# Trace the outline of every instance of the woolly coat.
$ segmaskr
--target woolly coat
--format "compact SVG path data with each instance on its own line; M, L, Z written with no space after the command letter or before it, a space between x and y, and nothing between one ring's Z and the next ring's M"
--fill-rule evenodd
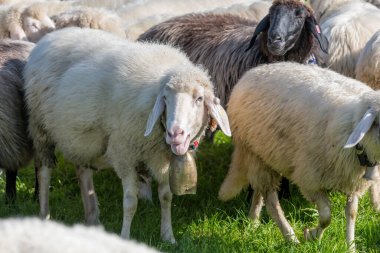
M356 65L355 74L357 79L365 83L374 89L380 89L380 30L378 30L366 44L359 57Z
M361 194L369 187L370 182L363 178L366 168L360 165L355 148L343 149L348 138L369 107L373 108L376 112L380 112L380 94L361 82L343 76L331 70L293 63L277 63L258 67L246 73L235 87L228 105L228 110L235 149L229 173L220 190L220 199L227 200L236 195L249 180L256 190L263 193L278 188L280 175L289 179L298 186L302 193L306 193L331 190L343 192L348 195L354 192ZM364 146L370 161L380 161L380 148L378 141L379 125L375 123L360 143ZM232 186L232 178L240 174L240 182Z
M4 40L0 42L0 131L0 168L4 168L8 170L16 170L30 162L33 152L32 143L28 136L27 129L27 114L25 109L23 88L24 84L22 73L24 67L28 56L34 45L31 43L18 41Z
M329 54L327 62L327 66L331 69L336 71L349 77L355 77L355 69L358 59L360 53L363 49L368 40L372 37L374 33L380 29L380 10L373 5L372 4L360 1L320 1L321 5L312 5L316 13L322 14L320 21L321 28L329 42Z
M261 1L259 0L249 4L236 4L223 8L219 8L209 11L212 13L218 14L227 13L234 15L235 15L254 21L258 22L265 17L268 13L271 6L271 2L269 1Z
M158 253L158 251L143 244L132 241L127 241L114 234L108 233L101 228L97 227L89 227L81 225L69 226L48 220L43 220L36 218L14 218L12 219L5 219L0 221L0 243L3 252L12 253L78 253L107 253L111 252L116 253Z
M114 34L122 38L126 37L122 24L122 20L120 18L116 13L100 8L81 7L77 7L61 13L52 17L55 23L56 29L61 29L67 27L76 27L97 29L109 32Z
M228 6L232 4L243 3L247 3L253 0L205 0L201 1L197 0L155 0L153 1L147 1L143 2L133 5L125 5L125 7L121 8L117 12L123 20L124 25L129 25L137 20L145 19L150 16L164 15L168 15L172 17L183 15L187 13L200 12L214 9L218 7Z
M26 100L30 115L29 129L35 143L37 160L49 159L44 152L51 153L51 146L56 146L63 154L65 158L77 164L83 165L95 163L100 158L104 158L108 165L114 168L120 177L124 177L143 160L152 171L153 175L158 181L167 176L170 154L170 149L163 139L164 131L160 124L156 124L149 138L144 137L144 131L148 117L163 81L173 75L187 81L188 85L194 85L193 79L201 80L205 90L212 92L212 86L205 72L191 63L183 53L169 46L128 42L99 30L71 28L61 30L46 36L33 51L25 70L26 90ZM85 43L78 43L78 39ZM183 89L190 88L184 85ZM80 81L80 86L76 85Z

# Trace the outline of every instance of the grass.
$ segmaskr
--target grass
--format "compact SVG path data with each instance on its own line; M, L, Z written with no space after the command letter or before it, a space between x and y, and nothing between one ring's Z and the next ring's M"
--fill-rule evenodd
M200 148L197 161L198 171L198 187L196 195L174 196L172 208L173 229L178 243L174 245L162 242L160 238L160 211L157 193L154 189L153 203L141 201L133 221L131 231L131 237L136 240L145 243L165 252L276 252L292 253L299 252L345 252L347 248L345 242L345 217L344 213L345 197L337 193L330 194L332 205L332 223L325 233L321 242L304 242L303 237L303 231L305 227L316 225L318 217L315 207L303 199L295 186L291 187L292 197L288 200L282 200L281 204L287 217L295 230L298 237L301 241L301 245L293 245L284 241L278 228L269 217L264 208L259 226L253 224L246 216L250 205L246 202L246 191L230 202L224 203L217 199L217 193L228 168L232 146L229 139L218 133L214 144L204 143ZM50 202L52 218L67 224L82 223L84 218L78 183L73 166L59 157L59 161L53 173ZM102 223L107 231L117 233L121 232L122 216L122 189L120 180L113 171L105 170L95 173L94 179L99 201ZM21 216L34 216L38 214L38 203L33 200L34 169L30 167L22 170L17 181L18 197L15 205L9 206L5 204L4 196L5 179L3 174L0 178L0 217ZM367 194L360 201L356 230L356 241L358 252L380 252L380 215L373 210Z

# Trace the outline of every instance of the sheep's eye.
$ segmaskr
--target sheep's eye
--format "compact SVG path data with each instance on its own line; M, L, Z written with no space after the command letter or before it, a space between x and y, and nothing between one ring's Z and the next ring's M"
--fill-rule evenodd
M166 100L166 96L163 96L163 100L167 101Z
M200 103L203 102L203 97L201 96L197 98L196 101L196 102Z

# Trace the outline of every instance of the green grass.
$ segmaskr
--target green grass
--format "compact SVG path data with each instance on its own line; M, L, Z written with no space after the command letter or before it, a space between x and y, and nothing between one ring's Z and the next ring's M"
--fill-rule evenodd
M246 200L246 191L230 202L224 203L217 199L217 193L228 168L232 147L229 139L218 133L214 144L204 143L199 150L197 162L198 170L198 187L196 195L174 196L172 210L173 229L178 244L173 246L160 240L160 209L156 189L157 185L153 186L153 203L141 201L133 221L131 231L131 238L143 242L165 252L272 252L345 252L347 248L345 242L345 218L344 214L345 198L342 194L335 193L330 195L332 203L332 223L325 233L321 242L304 242L303 237L303 228L317 224L317 213L315 207L303 199L295 187L291 187L292 195L291 200L282 200L281 204L301 243L295 246L284 241L278 228L269 217L264 208L260 226L255 226L246 216L249 206ZM60 157L57 167L53 172L50 202L52 218L70 224L83 222L84 218L79 189L73 166L67 163ZM95 173L94 177L96 190L98 195L101 214L100 219L106 230L117 234L121 231L122 217L122 189L120 180L113 171L105 170ZM4 174L0 178L0 217L21 216L34 216L38 214L38 203L33 200L34 171L31 167L21 171L17 182L18 192L18 197L15 205L7 206L4 200ZM359 212L356 229L356 243L359 252L380 252L380 215L373 210L366 194L360 201Z

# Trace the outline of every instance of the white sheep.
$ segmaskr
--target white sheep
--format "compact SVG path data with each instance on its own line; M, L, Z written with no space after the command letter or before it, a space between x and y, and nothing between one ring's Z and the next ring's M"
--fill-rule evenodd
M99 227L88 227L81 225L70 226L47 220L43 221L37 218L11 218L0 220L0 243L2 252L11 253L111 253L158 253L158 251L143 244L132 241L123 240L114 234L108 233Z
M320 239L331 219L330 202L327 194L328 190L344 192L347 196L346 216L347 220L346 240L351 249L355 249L354 238L355 223L359 198L374 181L365 179L366 166L374 168L375 162L380 161L380 153L379 136L380 92L373 90L365 84L327 69L294 63L285 62L259 66L246 73L234 88L228 104L228 111L235 148L229 172L219 191L219 199L228 200L238 194L245 185L251 184L255 191L250 212L252 219L258 219L264 200L268 212L279 227L284 237L289 241L298 242L295 233L286 219L278 201L277 191L282 175L297 185L304 196L316 205L319 213L319 223L316 228L304 230L306 239ZM364 153L360 157L366 157L368 161L365 166L360 164L357 149L359 143L364 149Z
M83 6L94 7L96 8L99 7L105 8L111 10L116 11L123 7L124 8L128 8L137 5L145 3L151 1L151 0L101 0L75 0L77 5Z
M11 39L20 40L25 40L28 38L27 37L23 28L23 25L21 21L22 6L1 5L0 8L0 39L11 38Z
M256 1L252 3L248 3L236 4L223 8L219 8L209 11L212 13L227 13L239 16L250 20L254 20L258 22L264 18L268 13L271 6L271 2L269 1Z
M356 75L356 79L357 79L365 83L374 89L380 89L380 30L378 30L367 43L362 51L359 56L355 71Z
M156 15L148 16L125 25L124 27L127 39L134 41L135 40L142 34L150 28L159 23L169 19L173 16L169 14L158 14Z
M43 2L32 0L21 3L6 5L0 5L0 38L11 38L17 40L28 40L34 42L38 41L45 34L55 29L55 25L49 16L56 13L61 12L71 6L71 2L51 1Z
M73 3L72 1L45 1L43 2L37 2L29 4L23 11L21 17L23 24L23 28L29 41L36 42L40 39L46 34L56 29L55 25L53 20L49 17L65 11L71 7Z
M310 3L316 14L320 19L320 26L324 34L329 41L329 52L328 67L340 73L350 77L355 77L355 67L360 53L366 43L377 30L380 29L380 9L369 3L357 0L326 0L322 1L316 0L311 0Z
M47 35L35 46L25 67L26 101L30 116L29 129L34 141L36 153L36 162L41 165L39 173L40 191L40 217L47 218L49 213L48 198L48 187L55 158L54 147L60 150L65 158L80 166L78 171L84 203L87 223L98 223L98 208L92 180L92 172L88 167L113 167L122 181L124 196L124 216L121 236L125 238L129 238L131 222L137 207L137 174L135 168L143 162L158 182L158 189L161 206L161 235L164 240L175 242L171 224L171 204L172 196L168 182L168 170L170 158L173 154L182 155L187 152L190 142L202 134L206 127L209 115L216 120L226 134L230 135L229 125L226 113L213 93L213 87L205 71L193 65L183 53L169 46L144 43L132 43L100 30L73 28L68 28Z
M253 0L201 0L203 1L195 0L155 0L153 1L143 2L139 4L131 5L133 6L128 5L124 7L117 11L119 15L122 19L126 28L129 26L136 23L136 20L142 20L151 16L157 16L162 15L172 17L181 15L192 12L200 12L209 10L214 9L218 7L228 6L237 3L250 2ZM162 22L166 20L166 19L159 21Z
M76 27L98 29L106 31L114 34L123 38L127 37L126 36L122 23L122 21L118 15L114 12L107 10L103 8L82 7L73 8L52 17L53 20L57 29L62 29L62 28L75 26Z

